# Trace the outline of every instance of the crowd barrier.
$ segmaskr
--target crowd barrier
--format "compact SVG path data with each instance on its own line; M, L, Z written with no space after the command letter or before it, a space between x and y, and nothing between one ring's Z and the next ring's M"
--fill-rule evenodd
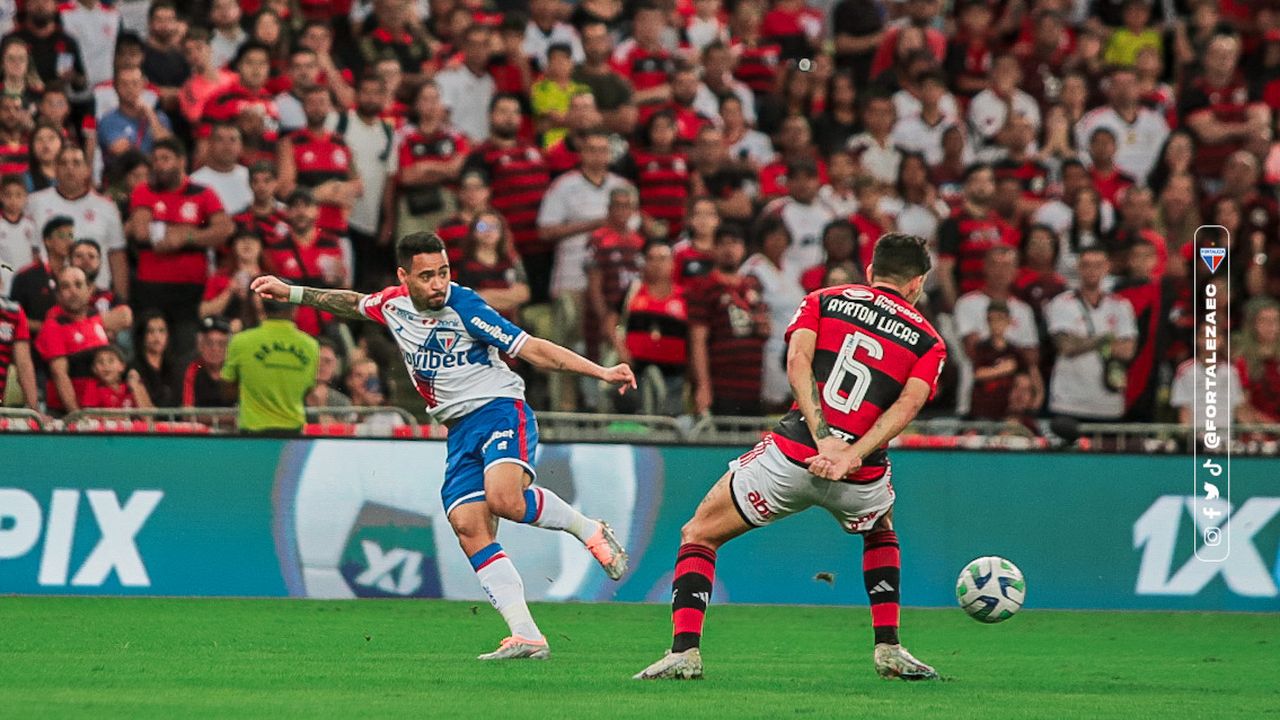
M444 518L439 495L446 446L443 442L365 439L298 439L25 433L3 433L0 444L0 594L317 597L442 597L480 601L483 595ZM892 458L904 568L903 600L914 607L951 605L957 572L972 557L998 553L1015 561L1028 576L1028 607L1280 611L1280 479L1274 459L1235 458L1216 506L1227 515L1228 561L1208 564L1195 558L1190 457L1057 452L899 451ZM539 480L590 515L608 519L632 551L632 571L619 583L610 582L572 537L505 523L499 539L521 569L531 598L541 600L666 601L680 526L741 447L600 443L545 443L536 458ZM860 539L848 537L827 514L815 510L738 539L719 554L715 593L718 602L863 604Z

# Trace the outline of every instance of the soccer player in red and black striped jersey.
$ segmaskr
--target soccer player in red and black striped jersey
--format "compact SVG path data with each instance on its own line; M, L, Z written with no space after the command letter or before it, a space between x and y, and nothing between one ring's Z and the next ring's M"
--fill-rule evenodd
M853 284L822 289L805 297L788 330L787 375L796 400L791 410L755 448L735 460L698 507L693 518L683 526L673 582L673 646L668 654L637 675L637 679L688 679L702 677L700 643L704 617L712 591L716 553L722 545L738 536L815 505L829 511L848 533L863 534L863 575L872 615L875 669L882 678L937 679L934 669L914 658L899 643L900 555L893 522L894 493L886 447L934 394L946 355L945 342L912 304L920 298L930 263L925 239L891 232L877 241L868 285Z
M489 115L491 137L474 150L464 166L464 173L476 170L482 172L489 182L493 207L503 214L509 225L518 251L524 261L534 303L547 302L555 244L538 240L537 217L542 198L550 182L546 159L538 148L518 138L522 117L520 98L513 95L496 95L491 103Z

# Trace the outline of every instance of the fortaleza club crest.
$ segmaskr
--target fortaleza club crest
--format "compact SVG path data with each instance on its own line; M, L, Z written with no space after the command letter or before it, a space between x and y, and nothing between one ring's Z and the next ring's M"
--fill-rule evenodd
M1201 259L1209 269L1211 273L1215 273L1221 264L1227 253L1226 248L1208 247L1202 247L1199 251Z

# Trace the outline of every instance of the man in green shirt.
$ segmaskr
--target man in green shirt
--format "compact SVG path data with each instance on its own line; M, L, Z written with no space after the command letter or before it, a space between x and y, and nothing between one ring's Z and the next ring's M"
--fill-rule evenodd
M317 340L297 328L293 321L293 305L264 298L263 302L265 318L261 326L239 333L231 339L222 373L224 379L237 383L239 390L239 429L248 432L300 432L305 422L304 398L315 382L318 350Z

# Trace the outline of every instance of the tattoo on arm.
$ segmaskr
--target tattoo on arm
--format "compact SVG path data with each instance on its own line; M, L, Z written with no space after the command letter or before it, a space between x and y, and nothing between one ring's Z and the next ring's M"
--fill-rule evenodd
M815 435L815 440L819 440L832 434L829 426L825 419L822 410L822 402L821 395L816 382L816 378L811 378L810 386L816 414Z
M341 317L358 319L363 317L358 308L363 295L357 292L344 290L318 289L309 287L303 289L303 295L301 304L319 309Z

